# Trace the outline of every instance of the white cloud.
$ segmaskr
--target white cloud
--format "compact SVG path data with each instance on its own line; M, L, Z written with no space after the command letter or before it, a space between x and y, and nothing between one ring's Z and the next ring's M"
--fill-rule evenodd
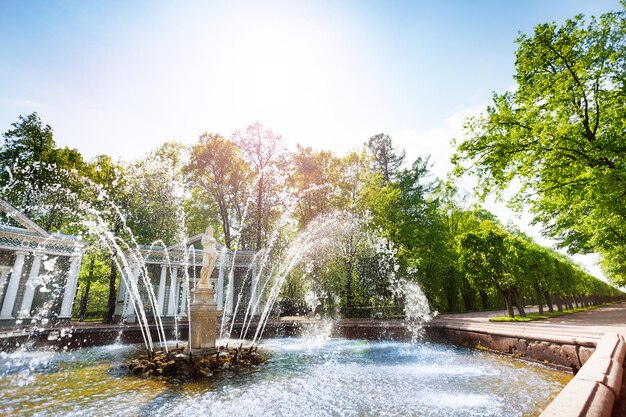
M445 119L442 126L421 131L414 129L410 129L395 131L390 133L395 144L400 148L405 148L407 155L407 164L411 164L417 157L431 155L431 161L433 164L432 173L439 178L445 178L452 168L452 164L450 160L454 152L454 149L451 143L452 139L460 140L463 136L463 125L466 118L479 114L485 108L485 104L481 103L457 111Z

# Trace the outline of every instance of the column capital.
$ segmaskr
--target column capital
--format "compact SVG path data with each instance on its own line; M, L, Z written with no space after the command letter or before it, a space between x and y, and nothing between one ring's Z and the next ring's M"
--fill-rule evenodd
M72 253L69 257L71 261L71 262L75 262L80 260L82 256L82 254L80 253Z
M26 256L28 255L32 252L27 249L23 248L25 249L19 249L15 251L15 253L18 257L19 255Z

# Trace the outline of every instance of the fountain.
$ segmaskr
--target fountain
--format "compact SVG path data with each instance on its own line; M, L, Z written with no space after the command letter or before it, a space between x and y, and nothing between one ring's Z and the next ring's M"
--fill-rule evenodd
M200 278L192 292L193 296L190 306L189 329L189 335L187 349L177 346L170 350L166 348L159 352L143 354L126 362L124 366L129 368L131 372L144 378L153 376L160 377L169 377L177 381L193 379L214 379L226 372L240 372L255 368L265 362L265 358L254 345L244 348L243 343L234 348L222 347L216 348L217 320L217 304L215 300L215 290L210 278L213 271L218 254L212 228L208 227L201 238L203 256Z
M213 231L209 226L201 241L203 248L203 258L200 279L193 291L194 299L190 306L189 337L189 350L202 354L206 354L215 351L217 326L217 305L214 299L215 293L214 287L210 281L210 277L213 270L217 256L216 245L216 241L213 235Z
M568 376L484 353L429 343L422 341L369 341L339 337L333 333L332 321L317 320L297 338L264 338L260 349L261 337L272 316L282 286L294 267L332 249L343 232L351 232L344 215L331 214L311 222L279 256L271 257L272 245L259 255L258 269L267 279L251 283L253 288L266 295L266 304L259 308L258 300L245 306L239 339L229 340L235 319L230 323L221 340L217 340L217 310L214 298L215 290L210 278L218 256L212 230L208 227L202 237L202 270L194 291L189 293L189 346L175 346L167 338L157 313L154 318L162 350L157 350L152 343L147 311L160 311L154 306L162 306L151 287L144 256L137 245L122 246L97 213L86 208L91 217L85 223L104 245L118 254L116 260L129 292L128 310L133 309L146 346L116 344L55 352L25 348L16 352L0 352L0 415L93 415L104 409L110 415L293 415L391 415L472 416L529 415L528 410L540 410L568 380ZM395 275L394 265L380 265L390 270L389 282L408 303L408 328L417 330L414 334L419 336L422 323L431 313L418 285ZM232 283L234 259L222 264L224 275ZM249 336L253 344L243 347L254 313L260 316ZM144 307L140 295L140 285L145 285L148 298ZM392 263L393 253L389 253L386 263ZM312 295L308 304L318 304Z
M218 255L212 229L207 228L201 239L203 255L200 279L191 295L189 348L164 345L161 351L120 344L57 352L34 350L0 354L0 414L27 415L92 415L103 409L111 416L129 415L184 416L217 415L350 415L382 416L386 415L473 416L529 415L527 410L540 409L567 383L568 376L481 352L416 341L369 341L332 336L332 324L319 319L299 338L264 339L262 348L271 361L265 362L264 355L256 351L283 283L294 266L332 247L333 231L338 231L337 222L345 219L329 216L312 223L271 266L267 252L263 253L260 269L266 268L271 279L261 285L268 298L253 336L255 344L243 348L243 334L238 341L228 340L230 331L220 343L234 343L234 348L218 347L214 290L210 277ZM406 312L410 322L417 325L431 313L419 287L395 276L392 265L389 280L415 308ZM131 251L129 259L120 260L121 267L141 260L140 254ZM141 302L136 284L133 288L134 302ZM250 323L244 315L243 333Z

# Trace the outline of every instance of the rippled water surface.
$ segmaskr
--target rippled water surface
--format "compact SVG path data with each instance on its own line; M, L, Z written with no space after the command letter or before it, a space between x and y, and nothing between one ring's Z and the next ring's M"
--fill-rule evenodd
M537 416L572 376L563 373L490 354L430 343L377 342L340 339L316 342L305 339L275 339L264 342L262 346L271 353L271 361L255 373L226 378L213 384L197 383L174 385L158 380L142 380L118 371L121 362L139 351L140 347L116 345L90 348L72 352L40 352L0 353L0 415L69 416L373 416Z

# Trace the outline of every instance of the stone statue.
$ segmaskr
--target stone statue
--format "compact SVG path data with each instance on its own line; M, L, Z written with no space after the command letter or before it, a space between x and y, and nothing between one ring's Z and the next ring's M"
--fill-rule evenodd
M189 349L204 354L215 351L217 328L217 305L214 298L215 292L210 280L217 256L216 241L213 235L213 230L208 226L201 238L201 243L203 247L203 253L202 268L200 272L200 280L193 291L194 295L194 299L190 306Z
M214 267L217 256L216 244L216 240L213 236L213 230L211 227L207 227L205 234L202 235L201 242L203 249L203 255L202 268L200 274L200 278L199 285L210 285L210 277Z

